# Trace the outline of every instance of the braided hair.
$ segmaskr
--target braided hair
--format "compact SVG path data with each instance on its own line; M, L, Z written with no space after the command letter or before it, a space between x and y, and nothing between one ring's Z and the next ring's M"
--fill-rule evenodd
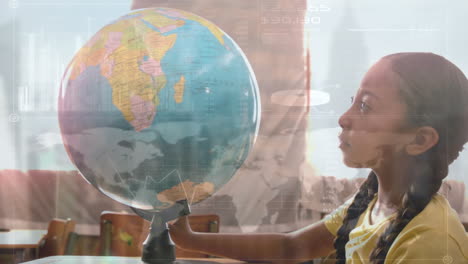
M468 140L468 83L467 79L460 69L443 57L430 53L399 53L386 56L382 60L389 60L393 71L400 77L399 92L408 109L406 120L408 124L415 127L431 126L439 133L439 141L429 150L415 157L410 173L413 177L406 191L403 195L396 215L379 238L376 246L369 256L371 264L383 264L390 248L398 235L414 217L418 215L427 205L439 189L443 179L448 175L448 167L458 156L464 145ZM372 171L360 187L358 192L349 207L334 242L336 253L337 264L346 264L345 244L349 241L349 234L356 225L360 216L368 207L378 190L378 180L376 174Z

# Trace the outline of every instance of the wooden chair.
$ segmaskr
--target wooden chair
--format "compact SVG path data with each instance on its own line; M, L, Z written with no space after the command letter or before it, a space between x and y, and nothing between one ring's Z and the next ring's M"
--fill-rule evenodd
M91 256L100 256L100 235L87 235L79 234L75 232L71 232L68 240L64 254L67 255Z
M57 255L63 255L65 251L67 241L71 232L74 231L75 226L75 222L70 219L65 220L61 219L52 219L49 223L47 234L40 240L38 248L38 254L39 258Z
M5 264L13 264L18 263L17 258L16 260L16 255L13 253L1 253L0 256L0 263Z
M189 220L190 226L193 231L198 232L218 233L219 231L220 220L219 216L214 214L208 215L189 215ZM191 258L208 258L213 256L208 255L204 253L188 251L184 250L180 248L176 247L176 257Z
M139 216L134 214L111 212L102 212L100 224L101 230L100 236L101 242L101 247L100 251L102 255L109 256L141 256L142 252L142 245L149 232L150 222L145 220ZM219 216L215 215L189 215L189 220L191 228L195 231L200 232L219 232ZM176 247L176 257L201 258L210 257L204 253L192 252L186 251Z
M145 239L149 229L150 223L139 216L134 214L104 211L101 215L100 220L100 249L101 255L108 256L141 256L142 248L142 244Z

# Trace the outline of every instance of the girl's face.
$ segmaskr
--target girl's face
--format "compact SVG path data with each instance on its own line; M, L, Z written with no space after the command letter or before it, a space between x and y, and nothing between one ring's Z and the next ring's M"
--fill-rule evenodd
M381 60L370 68L361 82L361 86L353 99L352 106L339 118L339 123L342 128L342 132L340 135L340 149L342 150L344 162L347 166L357 168L366 168L377 169L383 166L394 164L398 158L404 156L404 146L409 143L411 137L406 128L406 106L399 93L399 76L392 71L390 62L387 60Z

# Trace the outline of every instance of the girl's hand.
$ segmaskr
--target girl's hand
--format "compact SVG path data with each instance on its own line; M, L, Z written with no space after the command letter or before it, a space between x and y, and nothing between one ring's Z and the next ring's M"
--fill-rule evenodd
M182 248L186 249L190 249L193 245L192 236L193 238L194 233L191 229L190 225L189 224L188 216L183 216L181 217L180 217L174 221L168 222L168 227L171 239L173 240L176 245Z

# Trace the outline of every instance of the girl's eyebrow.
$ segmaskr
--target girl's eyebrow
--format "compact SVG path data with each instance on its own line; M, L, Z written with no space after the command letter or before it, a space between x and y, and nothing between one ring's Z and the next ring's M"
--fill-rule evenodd
M369 96L376 98L378 100L380 100L380 97L373 93L369 91L363 90L362 92L362 96L368 95Z

